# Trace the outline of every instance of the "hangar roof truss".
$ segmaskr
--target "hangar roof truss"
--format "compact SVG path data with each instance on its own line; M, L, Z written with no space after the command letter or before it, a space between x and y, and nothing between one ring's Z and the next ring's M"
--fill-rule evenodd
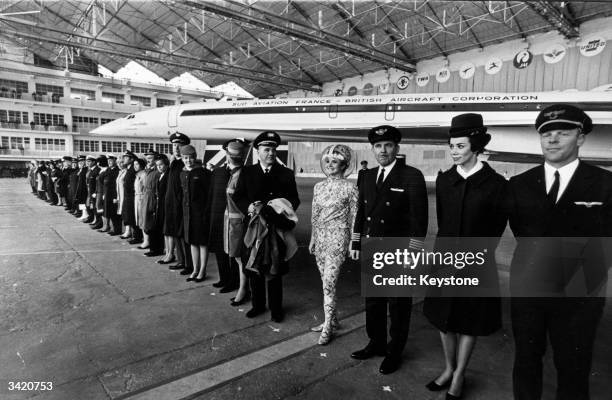
M612 4L605 2L563 1L454 1L422 0L221 0L214 1L178 0L140 1L136 0L0 0L0 38L9 40L61 67L72 61L75 54L87 57L115 71L131 60L136 60L166 80L189 71L212 87L232 80L254 95L261 97L298 89L320 91L322 83L386 68L413 72L418 61L463 51L555 29L567 38L578 37L578 25L592 18L612 15Z

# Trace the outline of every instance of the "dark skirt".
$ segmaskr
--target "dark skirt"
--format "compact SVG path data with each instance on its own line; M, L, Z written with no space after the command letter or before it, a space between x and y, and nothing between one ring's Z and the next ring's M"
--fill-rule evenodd
M501 317L501 301L499 297L452 297L448 298L426 297L424 303L424 313L427 319L440 331L445 333L449 332L473 336L487 336L501 329L502 324Z

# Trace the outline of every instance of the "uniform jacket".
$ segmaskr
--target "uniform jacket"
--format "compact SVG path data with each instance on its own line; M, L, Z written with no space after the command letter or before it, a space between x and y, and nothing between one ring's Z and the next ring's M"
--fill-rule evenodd
M185 242L194 245L207 245L209 230L208 222L209 208L207 203L211 172L204 168L197 166L190 170L183 170L181 174L181 183L183 191L183 217L184 231L183 235Z
M574 297L595 296L605 287L607 280L607 271L610 266L610 254L612 231L612 173L581 161L565 190L554 207L547 202L545 176L543 164L510 179L507 201L510 226L517 240L517 244L511 266L510 283L513 296L563 296Z
M423 242L427 232L428 220L428 202L425 181L422 173L416 168L396 163L387 176L379 192L376 191L376 184L378 167L369 169L363 173L363 180L359 188L359 194L358 207L351 244L351 250L361 250L360 239L371 237L404 237L409 238L409 248L419 251L423 246Z
M144 193L141 206L144 219L143 228L145 232L149 232L153 230L155 223L156 201L157 203L156 188L161 173L154 167L147 170L144 182Z
M223 252L224 214L227 207L227 199L226 190L230 177L230 170L225 166L216 168L212 171L210 188L208 201L210 205L209 227L210 227L208 248L210 252Z
M260 201L264 204L273 199L278 198L285 198L290 202L294 210L297 210L300 202L294 175L292 170L275 162L271 167L269 174L265 174L259 164L243 167L241 174L238 180L236 189L234 193L233 198L239 208L244 215L248 215L248 208L250 204L256 201Z
M104 170L100 170L100 171L96 178L96 209L99 211L104 211L104 181L106 177L109 172L109 167Z
M428 287L424 307L424 313L428 320L439 330L479 336L491 334L501 327L501 302L499 298L499 280L496 261L494 255L499 239L506 227L507 219L503 207L507 184L506 180L492 169L487 163L483 161L483 168L466 179L459 175L456 165L436 178L436 204L438 228L435 250L443 253L447 251L475 252L486 251L488 255L483 265L459 270L452 266L431 265L430 276L445 277L453 275L459 277L479 277L481 291L453 287L447 288Z
M92 195L96 193L96 180L98 175L100 171L100 167L96 165L95 167L89 168L86 174L87 195L87 199L86 199L88 207L95 208L95 200Z
M171 162L167 172L168 177L166 194L165 197L165 205L164 226L163 231L165 235L176 237L183 237L183 229L182 201L181 172L185 166L181 159L174 159Z
M103 190L103 194L104 216L108 218L116 215L117 204L113 202L117 197L117 191L116 182L119 172L119 168L115 166L111 168L108 168L102 180Z
M168 183L168 177L169 173L167 171L159 177L156 183L156 206L154 218L154 226L152 230L155 232L162 232L163 230L165 215L165 197L167 189Z
M122 219L126 225L135 226L136 224L136 220L134 207L135 195L134 184L136 176L136 173L132 164L126 167L126 170L123 181L123 187L122 214Z
M78 178L75 191L75 201L80 204L84 204L87 198L87 185L86 178L88 171L88 167L84 167L78 170Z

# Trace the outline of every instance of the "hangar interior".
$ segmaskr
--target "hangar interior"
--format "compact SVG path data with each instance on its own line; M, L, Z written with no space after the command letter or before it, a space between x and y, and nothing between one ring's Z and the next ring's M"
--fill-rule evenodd
M610 90L612 49L604 44L612 35L612 5L606 2L498 1L439 1L425 0L403 1L235 1L42 1L2 1L0 9L0 43L5 60L33 66L96 75L98 64L114 72L133 60L167 81L187 71L211 87L230 81L257 97L370 96L393 93L402 94L469 92L535 92L555 90ZM408 158L418 166L434 172L447 166L450 159L440 157L445 145L411 145ZM287 161L299 171L318 170L318 144L290 143ZM352 145L361 159L369 160L367 146ZM511 176L529 167L502 164ZM186 93L176 101L193 100L194 93ZM214 159L216 150L208 150L205 159ZM159 88L149 87L148 91L156 98ZM203 93L202 98L223 95ZM79 145L66 148L78 150Z

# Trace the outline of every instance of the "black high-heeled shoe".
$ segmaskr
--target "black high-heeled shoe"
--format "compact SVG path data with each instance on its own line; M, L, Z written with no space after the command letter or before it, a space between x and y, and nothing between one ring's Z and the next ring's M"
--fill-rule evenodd
M449 387L451 383L452 379L449 379L448 381L441 385L437 384L435 379L425 385L428 390L433 391L441 391Z
M247 294L245 294L243 298L241 300L237 301L235 301L235 297L231 299L230 304L230 305L235 307L238 306L242 305L249 301L249 295Z

